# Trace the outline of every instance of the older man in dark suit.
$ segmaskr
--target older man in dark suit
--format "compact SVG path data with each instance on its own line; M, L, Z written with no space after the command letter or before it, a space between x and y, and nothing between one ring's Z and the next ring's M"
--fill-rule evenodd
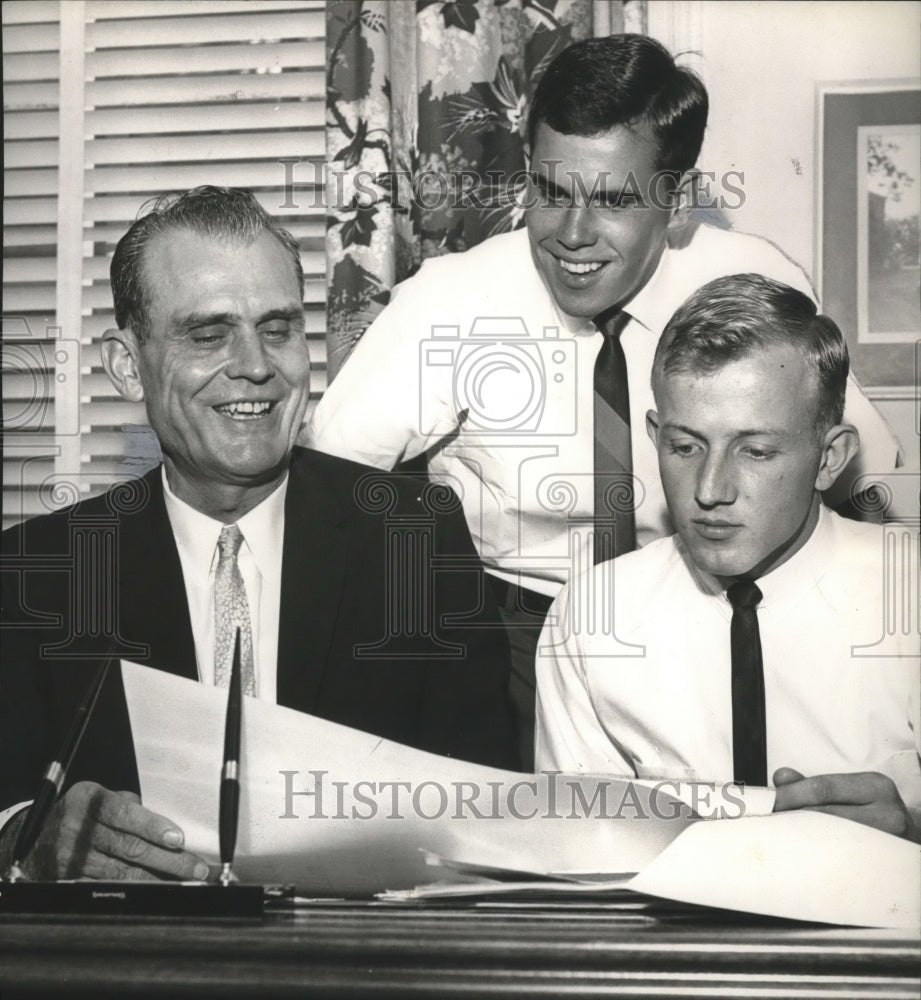
M249 694L430 751L500 766L515 766L515 739L505 698L509 658L456 497L447 490L294 446L309 397L309 365L303 315L303 276L296 242L246 192L206 187L160 203L120 240L111 268L118 329L105 333L102 361L124 398L143 402L163 450L164 464L139 481L4 533L0 809L29 797L102 657L112 654L208 683L226 684L234 634L241 633L244 686ZM111 670L64 794L27 863L27 874L37 877L203 877L203 862L182 849L182 830L141 806L120 677ZM21 813L0 832L0 861L10 853ZM101 628L88 628L85 616L96 602Z

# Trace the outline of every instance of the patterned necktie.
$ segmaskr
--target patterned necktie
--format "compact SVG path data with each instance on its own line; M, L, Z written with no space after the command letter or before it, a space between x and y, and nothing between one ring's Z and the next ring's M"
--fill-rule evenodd
M237 562L237 556L244 537L236 523L222 527L218 543L219 558L214 580L215 636L214 673L216 686L228 687L230 679L236 628L241 630L241 681L244 694L255 695L255 682L251 625L246 590Z
M733 609L731 625L732 703L734 781L757 786L767 786L767 765L765 699L762 653L756 607L763 595L753 580L743 578L731 585L726 592Z
M594 374L594 563L598 563L634 549L636 544L635 530L630 415L626 358L620 340L621 333L630 320L630 315L622 311L614 311L595 318L596 325L603 334L604 342L595 363Z

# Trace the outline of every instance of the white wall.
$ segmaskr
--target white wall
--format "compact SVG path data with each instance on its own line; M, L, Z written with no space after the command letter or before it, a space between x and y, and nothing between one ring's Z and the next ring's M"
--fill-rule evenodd
M703 55L681 59L702 74L711 98L709 126L700 161L701 168L714 171L741 170L745 175L745 204L729 213L734 228L762 234L780 245L815 277L814 208L817 164L815 160L815 82L916 78L921 72L921 3L854 0L694 0L690 2L649 1L649 32L674 51L696 47Z
M816 255L816 172L822 168L816 161L816 83L833 81L908 80L921 75L921 3L902 0L673 0L649 0L648 30L674 53L697 51L678 60L701 73L710 94L710 120L699 167L716 172L743 170L745 203L725 214L734 228L769 237L802 265L815 281ZM912 401L903 394L880 405L902 441L912 465L918 462L917 416Z

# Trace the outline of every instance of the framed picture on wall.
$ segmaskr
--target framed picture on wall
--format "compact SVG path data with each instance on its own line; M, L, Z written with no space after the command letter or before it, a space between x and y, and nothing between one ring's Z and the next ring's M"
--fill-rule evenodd
M848 340L853 369L865 387L913 387L917 377L914 345L921 339L921 81L880 81L872 83L818 85L818 117L817 266L823 310L839 324Z

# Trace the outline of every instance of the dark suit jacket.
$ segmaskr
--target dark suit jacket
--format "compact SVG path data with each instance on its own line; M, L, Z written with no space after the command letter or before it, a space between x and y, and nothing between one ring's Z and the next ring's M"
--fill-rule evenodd
M506 637L490 599L457 498L444 488L298 447L293 455L286 498L276 696L280 704L426 750L495 766L516 767L515 735L507 701L508 651ZM179 556L168 521L159 468L133 483L122 484L108 493L4 532L2 572L3 648L0 679L0 807L31 797L101 659L108 653L196 679L196 657ZM113 670L102 694L67 783L88 778L114 789L138 788L119 670Z

